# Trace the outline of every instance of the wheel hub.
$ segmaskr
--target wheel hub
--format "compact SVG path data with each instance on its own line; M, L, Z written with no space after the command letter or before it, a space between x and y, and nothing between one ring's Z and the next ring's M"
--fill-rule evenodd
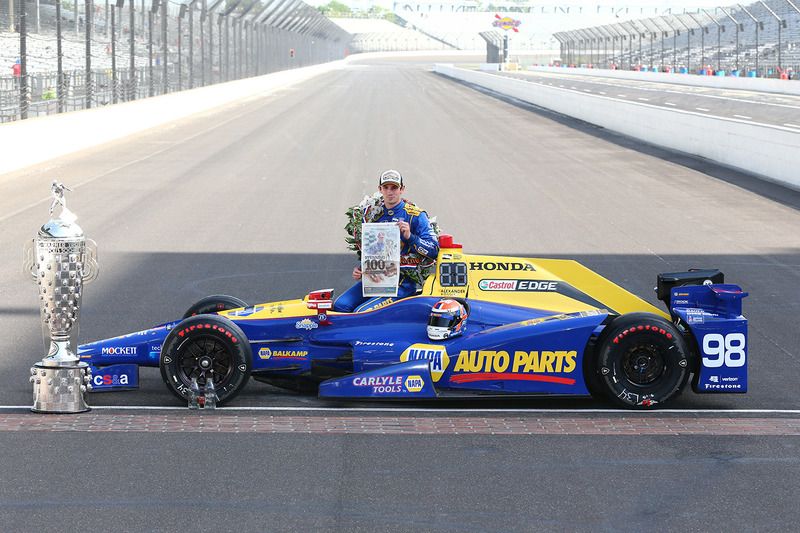
M628 380L637 385L648 385L656 381L664 371L665 365L663 357L659 350L654 346L639 346L629 351L623 361L623 370Z
M213 379L216 384L221 383L233 372L233 357L221 341L211 336L204 336L187 340L179 349L180 379L188 386L195 378L201 387L205 385L209 379Z
M204 356L199 358L198 363L199 368L203 371L207 371L212 368L213 363L213 359L208 356Z

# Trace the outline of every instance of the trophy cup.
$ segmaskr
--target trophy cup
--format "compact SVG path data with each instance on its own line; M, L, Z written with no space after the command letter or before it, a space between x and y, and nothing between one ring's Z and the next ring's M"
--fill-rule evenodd
M87 364L80 361L76 354L83 285L95 279L98 273L96 254L96 244L90 239L86 239L81 228L75 223L77 216L67 209L63 192L71 190L55 180L52 185L53 200L50 207L51 219L40 228L37 237L27 242L24 249L24 270L36 281L39 288L40 312L44 342L48 355L31 369L30 381L33 385L33 411L43 413L77 413L89 410L83 394L91 388L91 371ZM60 215L54 218L53 213L57 206L61 207Z

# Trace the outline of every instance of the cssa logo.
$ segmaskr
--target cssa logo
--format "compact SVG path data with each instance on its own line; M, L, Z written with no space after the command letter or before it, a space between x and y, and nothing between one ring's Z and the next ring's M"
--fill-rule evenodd
M489 271L535 271L535 268L530 263L514 262L470 262L469 265L470 270Z
M109 374L99 375L100 374L93 376L93 384L98 387L103 386L120 386L129 385L129 378L127 374L115 375Z
M103 347L101 351L101 355L137 355L137 347Z
M431 376L434 382L438 382L449 365L450 359L444 347L435 345L419 343L408 347L400 356L400 361L404 362L427 359L430 363L430 368Z
M425 383L422 377L418 375L411 375L406 378L405 383L405 387L407 391L413 393L420 392L423 388Z

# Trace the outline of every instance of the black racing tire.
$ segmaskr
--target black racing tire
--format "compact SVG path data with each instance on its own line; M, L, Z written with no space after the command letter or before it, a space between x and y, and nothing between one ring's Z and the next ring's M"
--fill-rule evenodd
M198 315L216 313L221 311L240 308L249 306L248 304L240 299L232 296L224 295L211 295L200 300L191 306L185 313L182 318L187 318Z
M659 316L647 313L634 313L616 318L609 324L599 339L595 364L600 386L611 401L623 407L634 409L650 409L661 407L680 393L688 381L692 370L691 354L685 339L675 325Z
M242 390L249 380L252 368L252 351L248 340L240 328L233 322L225 317L209 314L205 314L188 318L176 325L168 335L163 343L159 362L162 378L170 391L185 402L188 400L192 378L196 378L202 392L209 376L213 377L219 405L229 402Z

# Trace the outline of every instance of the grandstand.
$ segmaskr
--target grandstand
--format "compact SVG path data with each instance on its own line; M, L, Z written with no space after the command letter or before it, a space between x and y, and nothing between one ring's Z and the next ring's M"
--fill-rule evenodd
M506 31L511 42L510 47L514 52L539 52L559 50L559 43L553 34L587 26L605 24L637 17L656 16L694 11L700 7L715 5L707 0L700 0L690 3L641 0L637 3L613 2L598 0L590 4L567 0L556 4L524 1L493 2L490 6L494 9L481 11L481 4L475 1L405 2L394 2L394 13L407 21L408 25L444 41L459 49L484 50L484 41L478 36L481 32L498 29L500 19L507 17L519 22L516 31Z
M332 18L331 20L345 31L353 36L349 46L351 52L402 51L435 50L446 50L456 48L449 44L425 34L412 28L407 28L383 19L359 18Z
M691 13L675 14L583 28L556 33L555 37L560 41L562 58L568 63L598 66L667 71L746 74L753 76L777 76L792 77L800 68L800 11L795 3L785 0L768 0L743 6L702 9Z

